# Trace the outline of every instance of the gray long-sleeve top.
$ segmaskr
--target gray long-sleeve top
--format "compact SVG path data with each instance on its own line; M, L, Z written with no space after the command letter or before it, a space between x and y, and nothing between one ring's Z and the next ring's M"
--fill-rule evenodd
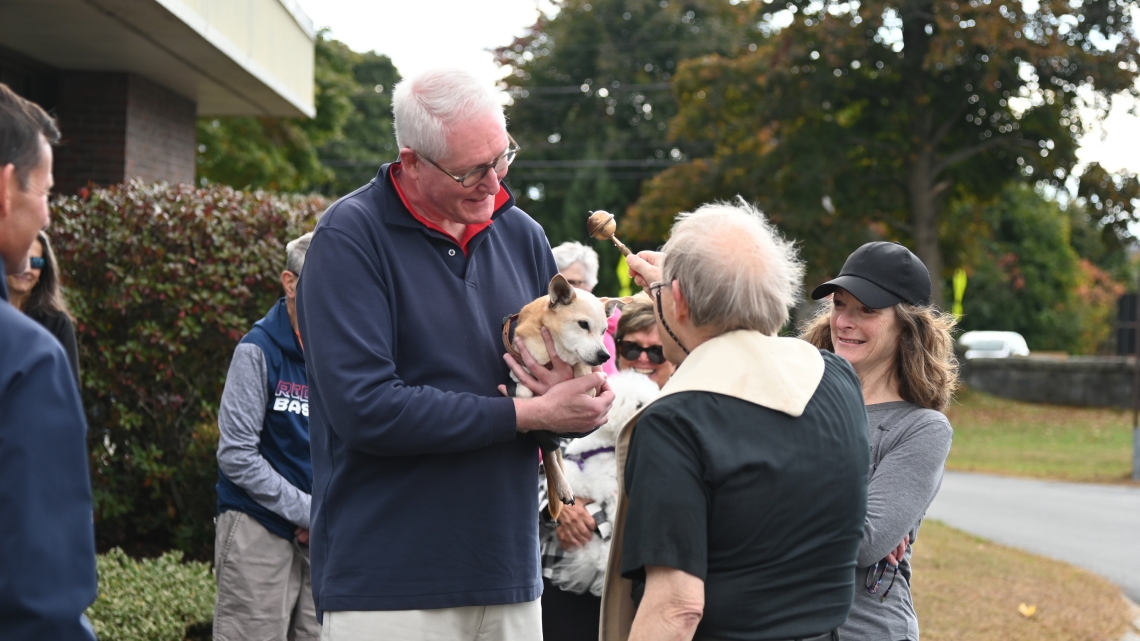
M219 423L220 435L217 456L219 467L231 481L246 492L257 503L301 528L309 529L311 496L290 483L269 464L259 451L259 447L268 398L266 359L261 349L254 344L242 343L237 346L228 372L219 410Z
M869 484L866 521L856 569L856 591L852 610L840 634L845 641L919 641L919 630L910 590L912 546L926 511L936 496L942 481L946 459L950 450L953 432L949 422L943 414L905 401L868 405L872 467ZM887 566L876 594L870 594L865 586L869 567L881 562L906 536L910 536L911 544L899 566L898 576L886 600L879 600L892 579L893 570Z

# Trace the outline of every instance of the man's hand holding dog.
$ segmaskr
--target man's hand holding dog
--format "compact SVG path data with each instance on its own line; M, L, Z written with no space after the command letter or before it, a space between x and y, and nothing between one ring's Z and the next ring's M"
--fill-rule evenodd
M609 386L604 373L594 372L587 375L558 383L549 388L545 394L531 399L514 398L518 431L546 430L558 433L589 432L605 424L615 396Z
M516 345L523 360L521 364L508 354L504 355L506 362L519 381L535 394L535 398L527 399L514 398L518 431L545 430L560 433L589 432L605 424L614 396L603 373L597 372L575 379L571 367L558 357L552 338L546 328L542 328L542 335L553 365L549 370L536 362L521 340L516 339ZM505 386L499 385L500 393L507 394Z
M574 377L572 368L558 356L553 339L546 327L542 327L541 334L551 359L550 370L538 363L520 338L516 337L514 343L522 358L521 364L509 354L504 355L505 360L517 379L536 396L541 396L556 384L570 380ZM506 387L501 385L499 390L506 396Z

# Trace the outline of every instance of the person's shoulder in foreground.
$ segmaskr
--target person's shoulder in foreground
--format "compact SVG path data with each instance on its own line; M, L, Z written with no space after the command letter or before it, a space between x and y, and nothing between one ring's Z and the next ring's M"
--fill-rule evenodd
M60 140L57 126L41 107L22 98L0 82L0 514L5 519L0 531L0 639L7 641L41 640L66 641L92 640L95 636L83 613L96 597L95 553L92 502L87 463L85 419L74 374L61 345L48 331L10 305L6 274L28 268L28 253L38 232L50 223L47 194L52 186L52 145Z
M0 565L6 578L0 581L0 638L7 640L32 639L94 639L81 614L96 597L96 584L93 515L85 443L86 425L69 362L58 342L42 327L7 304L0 301L0 501L6 522L0 534Z

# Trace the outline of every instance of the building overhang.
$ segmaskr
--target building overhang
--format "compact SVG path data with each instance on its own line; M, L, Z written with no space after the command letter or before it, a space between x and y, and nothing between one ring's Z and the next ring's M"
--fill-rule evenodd
M313 116L315 112L313 87L315 30L294 0L0 0L0 45L38 62L60 70L134 73L196 102L199 115Z

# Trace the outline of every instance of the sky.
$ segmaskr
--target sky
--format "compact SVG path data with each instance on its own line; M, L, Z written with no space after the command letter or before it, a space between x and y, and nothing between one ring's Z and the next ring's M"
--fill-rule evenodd
M543 10L550 16L556 9L549 0L397 0L297 0L317 28L328 27L332 36L359 52L373 50L391 58L402 76L407 77L426 69L442 66L460 67L492 84L505 74L495 63L490 49L509 44L535 22ZM1140 174L1140 106L1127 97L1116 101L1108 118L1083 136L1078 154L1081 165L1096 161L1110 171L1126 170ZM1135 108L1136 115L1128 113L1130 107Z
M403 77L411 76L419 71L442 66L463 68L492 84L504 75L489 50L510 44L538 19L540 9L553 13L555 9L548 0L390 0L298 0L316 28L328 27L333 37L357 51L375 51L389 56Z

